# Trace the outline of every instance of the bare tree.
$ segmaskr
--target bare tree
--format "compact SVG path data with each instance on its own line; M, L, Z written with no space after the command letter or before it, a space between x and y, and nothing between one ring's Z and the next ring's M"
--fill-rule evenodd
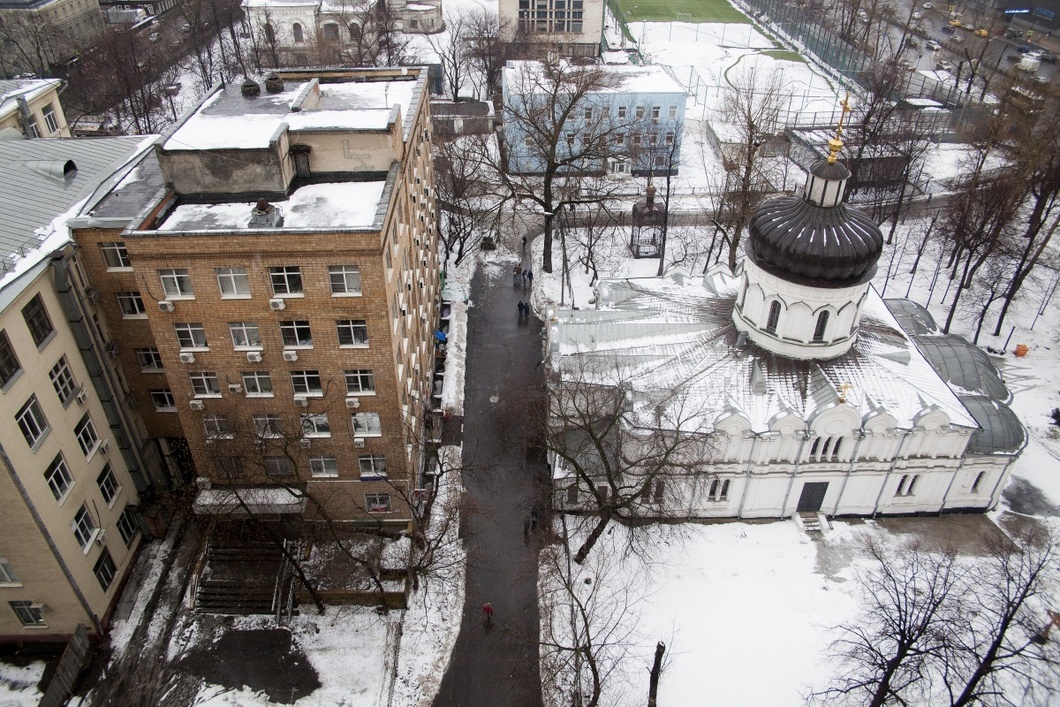
M0 58L3 62L0 68L5 76L26 72L42 77L50 74L52 61L71 45L70 39L64 31L45 19L40 14L28 11L7 14L0 23Z
M435 188L440 209L440 222L439 235L444 251L443 263L459 264L467 254L473 253L499 212L499 203L492 190L497 178L491 179L493 165L488 158L489 146L483 136L475 135L461 136L447 135L444 130L436 129L434 135Z
M451 91L453 100L458 102L460 91L465 81L469 78L471 41L472 13L479 11L461 8L447 10L444 16L446 32L427 36L427 42L439 58L443 76Z
M471 80L476 86L478 96L481 100L492 101L498 96L502 69L507 61L512 55L512 46L511 27L494 12L488 11L484 8L467 9L465 38L467 43L466 52Z

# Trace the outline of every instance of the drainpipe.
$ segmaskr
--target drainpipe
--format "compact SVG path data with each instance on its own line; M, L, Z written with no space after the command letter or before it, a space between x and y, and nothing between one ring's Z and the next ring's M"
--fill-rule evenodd
M963 454L959 459L958 465L951 476L939 508L937 512L941 516L946 506L950 492L955 481L961 470L962 470L966 460Z
M854 466L857 460L857 455L863 440L868 436L864 429L859 429L855 435L855 446L851 456L850 462L839 493L831 515L837 515L845 489L853 472Z
M794 466L781 510L781 518L785 517L787 505L790 499L790 495L793 488L794 482L800 470L801 461L806 444L812 437L812 432L809 428L802 430L802 437L795 460Z
M906 442L915 430L915 428L895 428L903 434L903 437L892 461L891 466L881 485L874 507L873 511L870 517L875 518L877 514L887 482L894 473Z
M744 472L745 482L738 511L737 518L742 520L744 506L751 482L752 474L755 465L754 460L759 444L760 438L758 433L752 432L753 438L751 452Z

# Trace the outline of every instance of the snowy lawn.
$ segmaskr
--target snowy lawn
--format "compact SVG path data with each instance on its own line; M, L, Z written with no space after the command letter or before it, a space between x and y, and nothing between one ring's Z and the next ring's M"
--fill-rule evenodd
M36 688L45 670L45 663L41 661L33 661L25 665L5 662L0 662L0 704L4 707L36 707L43 694Z

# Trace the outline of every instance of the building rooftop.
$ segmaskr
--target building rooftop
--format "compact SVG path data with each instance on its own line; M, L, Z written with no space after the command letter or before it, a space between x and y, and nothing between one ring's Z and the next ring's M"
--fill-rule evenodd
M18 100L20 96L28 101L32 100L50 90L58 88L63 82L59 79L11 79L9 80L0 80L0 116L4 116L18 109Z
M591 65L587 70L600 71L619 79L615 87L594 93L676 93L685 96L686 90L659 65ZM508 62L504 70L504 79L510 90L518 91L520 86L538 86L538 78L541 74L541 64L535 61L518 60Z
M399 107L405 125L424 82L411 73L407 79L321 83L316 79L285 81L281 92L269 93L264 90L257 96L244 96L237 84L217 90L164 141L166 151L257 149L266 148L285 131L345 131L386 129Z

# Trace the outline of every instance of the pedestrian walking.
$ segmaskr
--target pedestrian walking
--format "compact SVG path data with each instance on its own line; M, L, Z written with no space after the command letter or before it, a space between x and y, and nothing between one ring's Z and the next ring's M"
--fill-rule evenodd
M523 252L525 252L527 244L527 238L525 235L522 239L522 248Z
M525 310L526 306L524 302L520 300L517 305L518 309L519 319L521 321L525 314Z
M513 269L513 285L518 285L520 277L522 273L522 269L519 265L515 265Z
M533 279L533 272L528 269L524 272L524 276L528 281L530 286L532 289Z
M484 618L484 623L486 627L492 627L493 619L493 615L494 611L491 603L487 602L482 606L482 611Z
M531 512L530 517L531 531L536 532L538 524L538 519L539 519L537 510L533 509Z

